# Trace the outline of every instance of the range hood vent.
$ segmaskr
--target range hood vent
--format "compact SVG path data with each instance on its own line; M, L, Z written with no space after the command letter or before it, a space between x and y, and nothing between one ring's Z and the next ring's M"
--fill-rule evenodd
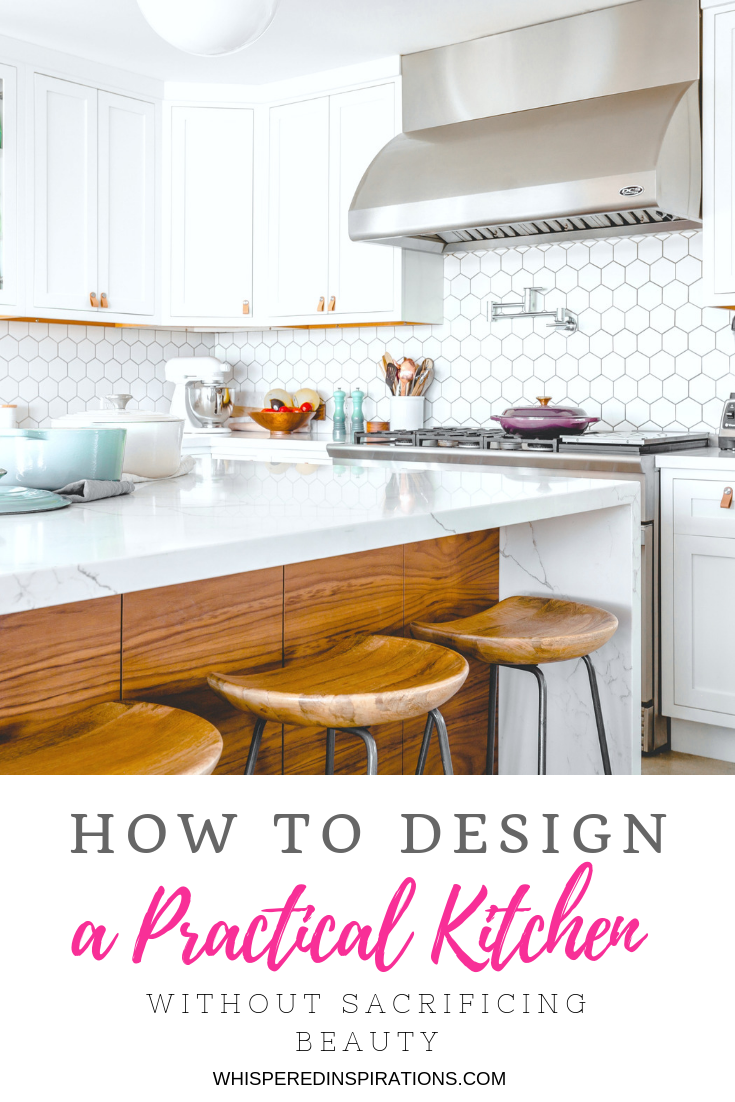
M456 252L515 243L660 232L665 225L680 229L699 228L701 187L698 0L636 0L618 7L404 58L404 120L419 126L397 136L376 156L358 187L348 216L352 240L377 242L427 252ZM580 49L586 62L567 72ZM668 15L664 34L660 18Z

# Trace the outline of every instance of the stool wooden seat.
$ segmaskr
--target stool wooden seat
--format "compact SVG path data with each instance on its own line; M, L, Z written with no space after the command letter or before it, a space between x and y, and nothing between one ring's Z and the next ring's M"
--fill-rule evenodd
M377 772L377 746L367 727L429 715L416 772L423 772L433 727L437 728L445 774L452 772L446 728L438 708L460 689L469 672L468 662L454 651L414 639L362 634L337 644L324 654L313 656L265 673L211 673L207 679L211 688L240 710L249 711L258 717L248 756L246 775L253 774L265 722L270 721L305 726L327 727L327 774L333 774L335 737L338 730L361 738L366 745L369 776Z
M55 723L39 734L3 745L0 731L0 772L7 774L36 775L207 775L212 773L221 756L223 744L218 730L207 721L189 712L157 704L112 702L93 706Z
M608 750L595 673L589 655L604 645L616 631L619 622L612 613L594 606L568 601L527 596L513 596L475 615L444 623L412 622L411 631L415 637L454 649L465 656L475 658L490 665L490 698L488 720L487 771L492 774L494 767L495 718L497 690L497 666L505 666L533 673L537 680L539 689L539 728L538 773L546 773L546 682L537 665L582 658L587 668L605 774L611 774Z

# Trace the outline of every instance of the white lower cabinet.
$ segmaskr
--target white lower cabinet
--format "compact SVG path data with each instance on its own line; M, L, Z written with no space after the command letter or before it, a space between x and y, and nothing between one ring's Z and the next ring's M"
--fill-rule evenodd
M253 317L253 110L248 108L183 106L171 108L170 312L173 323L242 325Z
M33 308L45 315L94 319L151 320L155 310L155 116L153 103L106 92L71 81L35 74L34 123Z
M669 716L735 729L735 635L730 628L735 621L735 506L723 507L728 489L733 487L734 470L726 473L662 470L662 639L663 711Z

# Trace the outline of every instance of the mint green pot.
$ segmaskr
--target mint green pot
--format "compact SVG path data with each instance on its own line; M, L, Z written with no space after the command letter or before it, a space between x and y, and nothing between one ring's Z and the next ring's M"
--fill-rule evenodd
M8 472L3 479L3 486L20 486L48 490L56 490L72 482L84 479L119 480L122 472L126 435L126 429L90 428L49 429L0 429L0 466Z

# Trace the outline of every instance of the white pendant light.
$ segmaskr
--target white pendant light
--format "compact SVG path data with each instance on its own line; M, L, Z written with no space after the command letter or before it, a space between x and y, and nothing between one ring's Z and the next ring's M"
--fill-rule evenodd
M153 30L173 46L185 52L202 56L217 56L237 52L253 42L263 34L273 19L279 0L138 0L139 9Z

